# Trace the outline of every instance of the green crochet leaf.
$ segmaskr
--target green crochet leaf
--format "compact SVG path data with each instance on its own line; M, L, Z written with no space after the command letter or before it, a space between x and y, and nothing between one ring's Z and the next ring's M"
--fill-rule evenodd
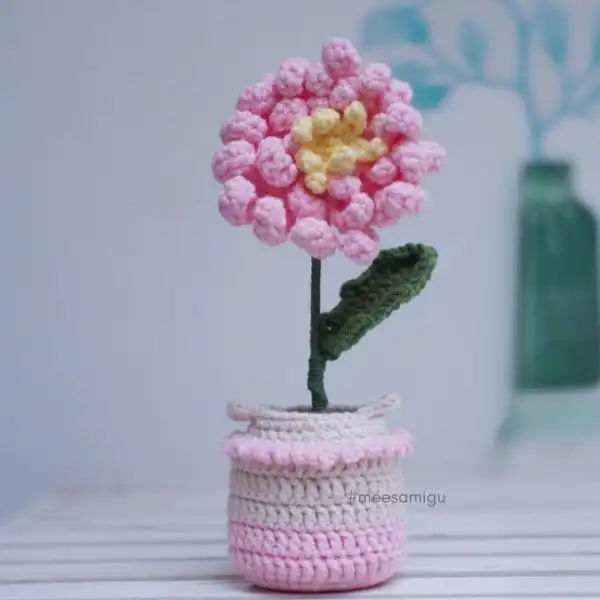
M437 253L435 249L419 244L408 244L401 247L383 250L373 262L360 276L344 283L340 291L340 301L332 310L320 315L320 343L322 356L328 360L334 360L358 343L368 331L380 324L402 305L410 301L422 291L429 280L437 262Z

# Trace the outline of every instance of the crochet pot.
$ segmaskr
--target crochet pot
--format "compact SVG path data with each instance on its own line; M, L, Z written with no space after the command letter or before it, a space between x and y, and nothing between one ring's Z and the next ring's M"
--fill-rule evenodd
M356 408L333 406L325 413L313 413L302 407L291 408L263 407L255 409L232 405L228 407L229 416L236 421L248 421L246 431L232 433L225 442L225 449L231 460L228 537L230 557L236 572L248 582L268 589L307 592L361 589L382 583L401 571L405 555L405 533L402 504L393 501L403 489L399 462L412 450L410 436L404 431L390 432L383 417L399 403L395 397L387 397L378 402Z

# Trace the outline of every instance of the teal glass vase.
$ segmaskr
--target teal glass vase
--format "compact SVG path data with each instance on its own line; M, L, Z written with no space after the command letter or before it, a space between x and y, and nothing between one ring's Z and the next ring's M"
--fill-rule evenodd
M578 389L595 385L600 378L600 332L598 314L597 249L596 219L589 208L575 198L572 190L571 169L568 164L556 162L537 162L525 165L521 178L520 236L518 261L515 388L519 391Z

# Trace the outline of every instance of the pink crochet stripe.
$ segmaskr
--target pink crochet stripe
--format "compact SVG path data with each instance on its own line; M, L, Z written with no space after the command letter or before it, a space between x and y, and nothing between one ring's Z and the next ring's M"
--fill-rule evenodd
M325 531L308 532L289 529L275 529L250 525L239 522L229 523L229 544L236 549L266 555L303 560L310 560L316 558L349 558L379 552L393 552L399 547L405 547L405 529L400 521L391 521L385 524L358 529L345 528Z
M279 465L312 466L324 471L330 470L339 465L354 465L365 459L375 459L409 456L412 450L412 438L406 431L398 431L391 434L373 438L345 440L342 445L339 441L305 442L283 442L253 437L243 432L235 432L225 440L224 449L228 456L267 465Z
M251 583L268 588L292 591L326 591L359 589L376 585L389 579L401 570L405 556L405 530L400 522L356 531L342 530L326 532L308 533L290 530L284 531L253 527L240 523L231 523L229 529L230 556L238 574Z

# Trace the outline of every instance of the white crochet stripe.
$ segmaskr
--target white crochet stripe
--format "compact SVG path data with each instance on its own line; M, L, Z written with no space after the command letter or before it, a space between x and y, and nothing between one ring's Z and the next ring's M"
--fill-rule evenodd
M358 499L354 502L340 505L318 506L274 505L238 497L230 495L228 505L228 515L231 522L245 523L250 525L272 529L293 529L299 531L324 531L346 527L350 529L366 528L387 523L391 521L402 521L405 513L405 506L400 503L379 503L361 504Z
M402 480L396 461L388 461L388 469L365 469L335 476L322 476L317 478L305 477L297 477L293 473L277 475L251 473L247 471L231 471L230 490L233 495L270 504L287 504L317 506L328 506L348 503L351 494L367 494L371 495L398 494L402 492Z
M401 399L396 394L389 394L376 401L357 407L346 405L330 405L328 413L314 413L305 406L300 406L285 408L269 405L263 405L256 407L252 407L236 403L228 403L227 408L227 414L233 421L250 421L260 418L270 420L289 420L290 416L296 421L300 419L310 422L317 421L321 423L330 416L334 416L336 420L355 420L357 416L371 418L379 418L396 409L401 405Z
M293 476L313 478L319 477L344 477L361 475L366 471L374 475L385 475L392 471L401 473L401 457L395 456L390 458L364 459L349 465L340 464L333 466L325 476L320 468L309 465L293 465ZM233 458L231 462L231 470L245 472L258 475L281 476L290 477L290 466L276 463L265 464L252 460Z
M269 406L259 407L255 409L233 405L228 405L228 414L235 420L248 420L250 423L246 431L248 435L256 438L291 442L298 441L308 442L312 441L360 439L384 435L389 432L382 416L400 403L396 396L388 396L376 402L356 408L344 406L334 407L327 413L312 413L297 407L286 409Z
M291 442L309 442L339 440L362 439L388 434L387 426L382 421L367 419L363 416L358 416L354 419L332 419L329 423L327 419L322 423L309 420L275 420L257 419L247 429L248 434L255 438Z

